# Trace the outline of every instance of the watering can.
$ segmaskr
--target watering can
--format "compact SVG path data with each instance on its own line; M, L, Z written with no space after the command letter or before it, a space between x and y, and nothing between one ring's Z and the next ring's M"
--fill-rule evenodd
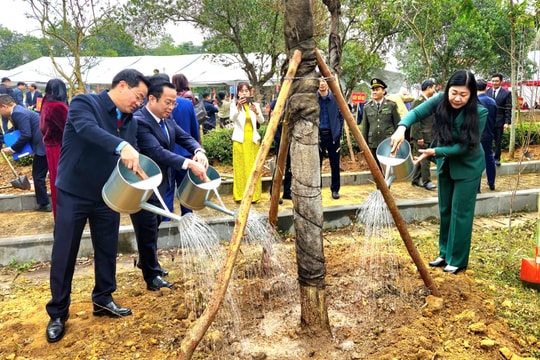
M217 189L221 183L221 178L217 170L210 165L207 170L207 181L204 182L194 175L192 171L188 169L186 176L184 177L177 190L177 196L180 202L183 206L192 210L200 210L206 206L225 213L234 217L234 212L216 204L211 201L212 197L217 193Z
M395 154L391 154L391 138L387 138L379 144L376 150L376 155L378 160L382 167L383 172L385 175L385 182L389 188L393 181L406 180L412 177L414 170L414 166L412 158L410 145L408 141L403 141L400 146L396 151Z
M115 211L122 213L133 214L143 209L159 215L180 221L181 217L165 209L160 208L146 202L150 197L154 191L156 191L162 180L162 175L159 166L152 160L148 157L140 154L139 159L140 168L144 171L140 172L146 174L145 179L141 179L141 176L136 174L131 170L127 169L119 158L115 168L102 189L102 196L106 204Z

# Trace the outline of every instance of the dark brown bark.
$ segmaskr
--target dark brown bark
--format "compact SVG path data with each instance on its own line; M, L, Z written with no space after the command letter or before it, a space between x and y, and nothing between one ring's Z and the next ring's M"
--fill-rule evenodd
M318 127L319 123L319 108L317 94L319 81L315 72L316 58L314 52L313 25L311 4L310 0L287 0L285 4L285 40L289 53L298 48L303 53L302 60L297 72L297 76L291 88L291 95L288 102L292 183L293 212L296 237L296 251L301 299L301 325L308 330L330 332L326 301L324 293L326 270L322 235L323 215L321 189L321 182L318 145L319 141Z

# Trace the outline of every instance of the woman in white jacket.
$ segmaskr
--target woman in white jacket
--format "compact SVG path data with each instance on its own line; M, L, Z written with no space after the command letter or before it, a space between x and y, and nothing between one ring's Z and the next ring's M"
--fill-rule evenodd
M264 123L264 118L259 104L254 102L251 95L250 86L247 82L240 82L237 86L237 101L231 103L230 118L233 124L233 132L232 136L233 144L233 194L234 200L238 202L242 200L260 145L260 136L257 130L257 123ZM260 200L262 191L262 180L260 177L256 184L255 190L253 195L252 202L257 202Z

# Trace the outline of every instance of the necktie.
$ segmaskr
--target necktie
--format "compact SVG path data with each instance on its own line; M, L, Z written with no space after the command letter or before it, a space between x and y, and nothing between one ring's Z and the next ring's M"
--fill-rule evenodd
M377 108L379 112L380 109L380 103L377 103Z
M497 90L494 90L493 93L493 98L495 99L497 95Z
M159 123L161 128L167 139L168 139L168 134L164 120L160 120L160 122Z

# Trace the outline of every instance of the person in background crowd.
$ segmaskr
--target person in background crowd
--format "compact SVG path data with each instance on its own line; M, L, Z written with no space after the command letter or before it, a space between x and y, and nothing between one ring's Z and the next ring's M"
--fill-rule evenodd
M319 77L318 100L320 110L319 115L319 146L320 166L322 167L323 158L326 154L328 156L331 170L331 183L330 188L333 199L339 199L340 183L340 170L341 138L343 130L344 119L339 110L337 103L333 94L329 89L327 82L323 75L318 73Z
M26 89L26 85L25 82L19 81L21 82L18 82L16 87L13 90L13 98L16 104L19 105L23 106L25 105L24 100L24 90Z
M497 112L494 130L494 157L496 166L500 166L502 140L503 132L507 130L511 123L512 97L510 91L502 88L503 74L494 74L491 80L492 84L492 88L490 88L486 91L486 95L493 98L497 104Z
M372 93L371 100L365 105L363 114L362 125L362 134L369 147L371 152L379 167L382 170L381 166L376 155L376 150L379 144L387 138L391 136L400 120L400 117L397 108L397 104L389 99L385 98L387 85L381 79L373 78L370 83Z
M219 124L221 128L225 128L230 122L230 106L231 102L227 98L226 93L223 91L219 91L217 95L217 106L219 111L218 112Z
M411 141L419 156L420 149L425 149L429 148L432 140L432 136L434 117L433 115L425 118L411 127ZM413 186L423 187L428 190L435 190L436 186L431 182L431 173L430 168L431 162L429 158L426 158L415 166L412 182ZM412 104L411 110L413 109L426 101L435 94L435 83L431 80L425 80L421 85L421 94Z
M411 104L414 99L415 98L404 89L398 93L386 95L386 98L396 103L398 112L400 119L404 117L408 112ZM405 136L406 136L407 141L410 141L410 130L409 128Z
M194 97L190 90L187 78L182 74L176 74L172 76L172 83L175 87L177 93L176 100L176 106L172 112L172 117L177 124L187 133L198 142L201 143L200 138L200 128L196 116L194 108ZM166 204L171 212L174 212L174 204L175 190L179 187L187 172L188 171L182 169L178 170L171 168L171 172L172 186L168 188L163 197ZM192 153L180 145L175 143L174 148L175 153L186 158L191 158ZM181 214L184 215L193 211L181 205ZM168 221L168 218L163 218L162 221Z
M290 155L288 147L284 172L283 183L283 192L282 196L279 201L280 204L282 204L284 200L292 200L291 186L292 182L291 162ZM285 107L279 122L276 132L274 136L274 146L276 154L275 162L276 164L276 168L271 177L275 176L275 172L277 171L277 163L279 154L283 125L284 117L285 119L286 110ZM277 102L277 98L270 103L270 110L268 116L270 120L275 107ZM270 193L272 190L270 188Z
M218 107L213 104L211 98L210 93L204 92L201 97L208 116L208 120L204 122L202 126L203 130L203 134L208 134L212 130L216 128L216 115L219 111Z
M60 157L62 139L68 113L68 99L66 86L62 80L58 79L52 79L47 82L45 90L45 96L40 115L40 130L43 136L43 142L45 149L48 166L51 192L52 208L54 217L56 220L57 191L55 183L57 175L58 164Z
M481 143L485 155L486 171L487 182L490 190L494 191L495 189L496 166L494 158L493 149L494 130L497 112L497 105L495 100L487 95L486 92L487 82L480 78L477 82L477 91L478 99L483 106L488 110L488 115L484 131L482 132ZM477 192L480 193L480 184Z
M230 115L234 126L232 135L233 145L233 197L236 202L240 202L243 198L248 182L254 162L260 146L259 144L261 137L257 130L257 123L261 124L265 121L259 104L251 101L250 85L246 82L239 82L237 86L237 101L231 104ZM253 203L260 201L262 190L262 179L258 178L252 200Z
M8 155L12 155L17 152L20 152L27 143L30 143L33 150L32 172L32 176L34 183L34 189L37 205L35 211L51 212L51 207L47 193L46 180L48 169L45 148L43 144L42 135L39 129L40 119L39 114L29 110L22 106L16 104L11 96L3 94L0 97L0 114L4 117L11 118L13 129L20 131L20 136L14 144L1 150Z
M13 98L13 91L10 86L11 86L11 81L8 77L4 77L1 79L0 88L0 94L4 94L9 95ZM1 136L0 137L0 148L3 143L3 134L7 132L9 128L8 123L9 119L6 117L2 117L2 128L0 132Z
M170 116L177 103L175 86L169 82L155 75L150 80L147 103L144 107L136 111L133 116L138 125L137 140L141 153L155 161L160 168L163 178L158 190L161 194L165 193L173 182L169 177L170 169L185 170L189 169L203 182L206 178L206 170L208 166L208 161L200 144L181 128ZM141 269L148 290L157 291L163 287L172 288L173 284L162 279L168 272L159 265L157 253L158 230L162 217L146 210L141 210L131 216L139 252L139 260L138 265ZM184 149L190 151L190 157L179 156L173 151L175 142L181 144ZM154 193L148 200L150 204L160 207L160 202Z
M439 256L428 264L434 267L444 267L444 272L455 274L467 268L468 264L471 244L472 230L477 191L485 165L483 149L480 145L480 139L489 111L479 103L476 96L477 88L475 77L470 71L461 70L454 73L450 78L443 93L433 97L409 112L401 121L391 138L391 151L395 152L405 139L405 132L408 127L435 113L433 145L426 149L420 149L421 155L415 162L419 162L431 156L436 159L438 179L438 200L440 216L439 247Z
M120 214L108 207L102 198L102 189L117 165L119 157L126 168L136 173L140 170L139 161L139 154L132 144L136 144L137 124L132 117L132 113L142 105L146 97L149 83L146 77L135 69L126 69L121 71L113 78L111 89L97 94L81 94L73 98L70 104L67 123L65 127L56 183L57 187L57 218L54 228L54 239L51 258L50 283L52 297L45 307L50 318L46 331L46 340L51 343L61 340L66 332L65 324L69 316L73 275L82 234L87 222L89 222L94 251L95 285L92 292L93 316L124 317L132 314L131 309L118 306L111 295L116 289L116 261L118 249L118 238Z
M42 98L43 97L42 93L38 90L37 91L37 87L35 83L31 83L28 87L29 91L26 93L25 104L28 109L39 112L41 110L36 108L36 103L38 98Z

